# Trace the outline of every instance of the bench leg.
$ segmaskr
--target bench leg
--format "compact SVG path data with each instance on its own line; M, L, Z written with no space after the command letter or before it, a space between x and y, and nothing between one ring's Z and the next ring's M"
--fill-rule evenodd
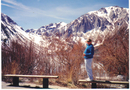
M91 86L91 88L97 88L97 87L96 83L92 83Z
M48 79L48 78L43 78L43 88L48 88L48 82L49 84Z
M13 77L13 86L19 86L19 77Z
M126 87L129 88L129 84L127 84Z

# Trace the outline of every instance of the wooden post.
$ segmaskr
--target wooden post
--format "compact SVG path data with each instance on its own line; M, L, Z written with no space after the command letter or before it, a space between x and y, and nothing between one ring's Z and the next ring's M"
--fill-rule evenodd
M48 78L43 78L43 88L48 88L48 82L49 84L48 79Z
M13 77L13 85L15 86L19 86L19 77Z

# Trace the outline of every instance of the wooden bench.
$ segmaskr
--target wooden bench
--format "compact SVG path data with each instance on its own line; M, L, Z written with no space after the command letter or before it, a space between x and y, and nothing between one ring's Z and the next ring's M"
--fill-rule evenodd
M15 86L19 86L19 77L30 78L43 78L43 88L48 88L49 82L48 78L49 79L50 78L54 78L54 79L58 78L58 76L48 75L23 75L11 74L7 74L3 76L6 77L12 77L13 79L13 85Z
M127 81L97 81L95 80L91 81L83 80L79 80L79 83L92 83L91 86L91 88L97 88L97 87L96 83L100 83L109 84L123 84L127 85L127 88L129 88L129 82Z

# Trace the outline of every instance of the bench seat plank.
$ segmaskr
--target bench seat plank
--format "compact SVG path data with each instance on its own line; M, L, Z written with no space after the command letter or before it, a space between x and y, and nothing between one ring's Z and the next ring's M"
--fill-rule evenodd
M37 78L58 78L58 76L48 75L24 75L12 74L7 74L3 76L8 77L24 77Z
M83 80L79 80L79 82L84 83L101 83L114 84L129 84L129 82L127 81L96 81L98 80L91 81Z

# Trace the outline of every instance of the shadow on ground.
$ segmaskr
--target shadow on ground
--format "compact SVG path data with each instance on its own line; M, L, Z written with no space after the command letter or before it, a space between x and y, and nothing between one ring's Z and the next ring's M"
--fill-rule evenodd
M8 86L13 87L17 87L24 88L37 89L53 89L51 88L42 88L38 86L34 87L33 87L29 85L19 86L15 86L11 84L12 85L8 85Z

